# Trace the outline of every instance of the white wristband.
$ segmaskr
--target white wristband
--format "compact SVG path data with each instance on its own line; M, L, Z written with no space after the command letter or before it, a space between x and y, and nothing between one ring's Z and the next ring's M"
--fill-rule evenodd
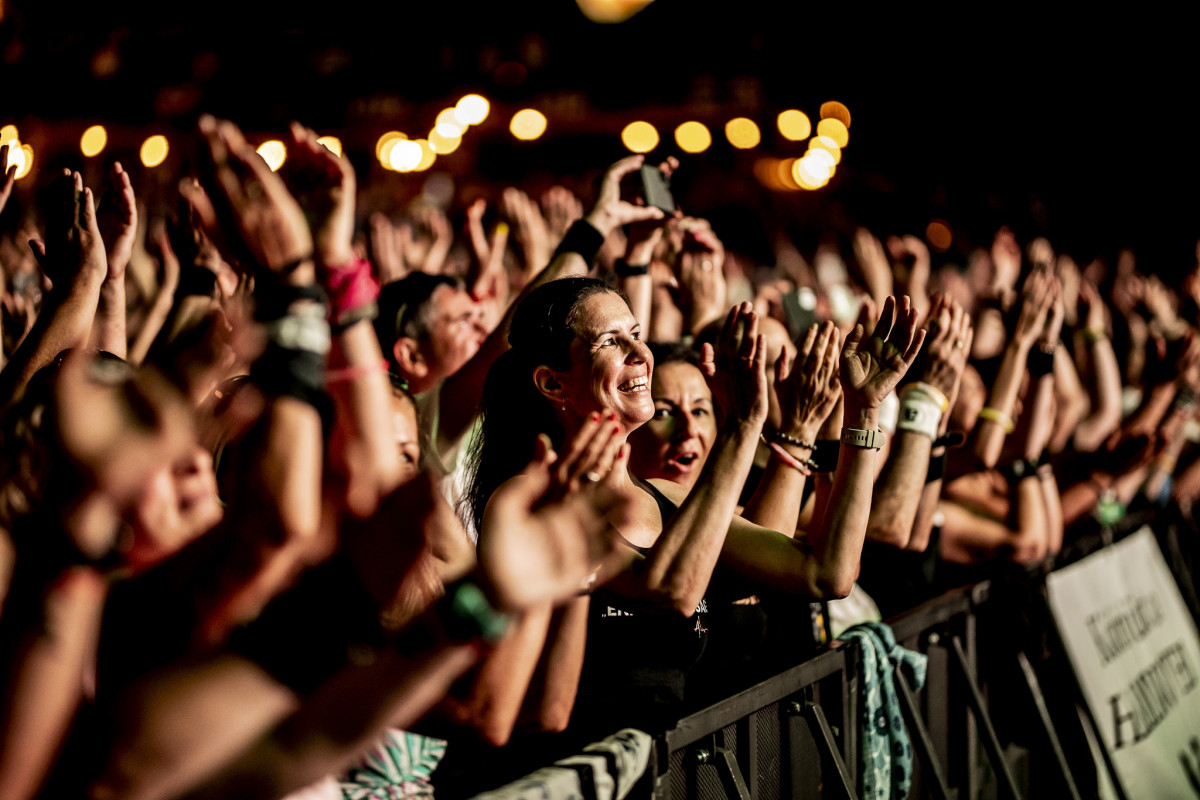
M919 389L911 389L904 394L897 427L897 431L912 431L936 440L942 416L942 412L937 402Z

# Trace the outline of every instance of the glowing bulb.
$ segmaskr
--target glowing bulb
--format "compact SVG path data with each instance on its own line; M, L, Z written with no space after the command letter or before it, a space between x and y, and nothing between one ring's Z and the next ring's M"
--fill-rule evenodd
M94 157L103 151L107 143L107 132L103 125L93 125L85 130L80 141L80 147L82 152L85 157Z
M944 252L949 249L953 241L953 235L948 223L939 219L934 219L928 225L926 229L925 236L931 248L939 252Z
M490 110L490 104L485 98L477 94L468 94L460 99L454 109L454 119L462 126L477 125L486 119Z
M317 139L318 144L323 146L335 155L340 157L343 151L342 144L339 138L335 136L324 136Z
M523 109L515 113L510 122L510 130L515 137L520 140L534 140L538 138L545 132L547 125L547 118L540 112L533 109Z
M847 129L851 124L851 117L848 108L842 103L835 101L829 101L822 104L820 108L820 115L821 119L825 119L830 118L839 120Z
M460 138L465 130L465 126L461 124L456 120L455 113L455 108L447 108L440 112L435 121L435 128L441 136L447 139L453 139Z
M582 12L593 22L609 24L621 22L634 15L653 0L576 0L577 4Z
M390 149L389 156L389 165L393 170L401 172L410 172L419 164L422 158L422 149L417 142L405 139L395 141Z
M695 121L688 121L677 127L675 131L675 140L681 149L689 153L701 153L711 145L712 139L710 132L702 123Z
M816 131L819 136L826 136L833 140L838 146L843 148L847 146L848 142L848 131L846 126L839 119L831 118L822 119L818 124Z
M256 150L273 172L278 170L286 160L286 147L282 141L276 140L268 140L260 145Z
M13 139L9 139L4 142L9 145L8 162L5 166L5 173L9 167L16 167L15 179L19 180L28 175L32 168L33 160L33 149L27 144L19 144Z
M780 113L777 118L778 129L786 140L797 141L807 138L811 132L811 123L808 117L801 111L794 109L789 109Z
M826 183L832 175L831 168L813 158L806 156L796 161L792 169L792 175L795 181L802 187L808 189L818 188Z
M777 169L777 177L783 187L788 190L797 191L800 187L793 176L794 167L798 160L794 158L782 159L778 164Z
M382 135L377 141L375 150L377 158L386 166L388 163L388 153L391 145L400 140L407 139L406 135L398 131L388 131Z
M658 144L659 136L654 126L647 122L641 121L636 121L627 125L622 131L621 136L622 141L629 150L636 153L645 153L654 149Z
M156 167L165 161L169 150L168 141L164 135L152 135L145 140L140 149L140 158L143 165L149 168Z
M10 124L0 127L0 145L7 144L20 141L17 126Z
M758 145L762 139L759 128L751 119L740 117L728 121L725 126L725 134L731 145L739 149L749 149Z
M828 152L834 157L834 164L840 163L841 157L841 149L834 140L826 136L815 136L809 142L809 152L820 149Z
M428 135L428 142L433 152L439 155L445 155L453 152L458 148L461 143L461 137L449 137L443 136L437 127Z
M432 148L430 142L424 139L414 140L421 148L422 153L421 159L412 171L423 171L428 169L432 166L436 159L437 155Z
M804 158L810 158L823 163L831 170L833 169L836 164L834 157L829 151L819 148L809 149L809 151Z

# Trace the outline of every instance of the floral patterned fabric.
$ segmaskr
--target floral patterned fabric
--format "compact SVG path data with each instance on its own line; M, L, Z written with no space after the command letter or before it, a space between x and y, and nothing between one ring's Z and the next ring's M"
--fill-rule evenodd
M890 627L881 622L869 622L855 626L841 635L841 640L858 643L861 653L861 697L859 779L859 796L865 800L902 800L907 797L911 785L913 754L908 734L902 718L894 680L894 670L899 665L914 692L925 684L927 657L899 646Z
M447 743L443 740L392 729L364 757L356 766L350 769L340 782L342 794L345 800L397 800L401 798L430 798L434 796L430 777L445 753Z

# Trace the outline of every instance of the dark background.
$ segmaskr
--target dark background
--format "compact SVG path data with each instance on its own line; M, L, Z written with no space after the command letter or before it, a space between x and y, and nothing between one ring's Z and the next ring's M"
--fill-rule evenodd
M574 2L376 3L340 0L314 8L272 3L120 4L2 0L0 118L20 124L24 142L41 137L38 168L79 161L77 139L85 125L105 121L111 131L107 156L136 161L136 147L151 131L181 138L202 110L231 117L260 138L276 135L291 118L342 138L364 180L402 181L371 164L375 138L391 127L423 134L439 110L471 90L493 101L491 117L435 168L502 181L544 182L601 165L625 153L617 135L625 123L642 117L656 124L664 141L654 155L673 151L673 126L693 117L708 124L715 142L705 154L687 157L676 188L693 211L710 214L748 251L763 249L765 215L845 233L858 220L882 233L921 230L935 215L951 222L958 252L988 237L997 224L1011 224L1023 238L1040 232L1081 258L1134 246L1145 270L1174 275L1195 262L1200 160L1195 154L1196 90L1193 37L1187 24L1138 6L1109 17L1056 10L969 5L917 12L855 5L658 0L624 24L600 26L585 19ZM853 115L850 143L832 184L819 192L772 195L750 175L754 157L799 155L805 146L780 139L773 118L782 108L799 107L816 120L821 101L845 102ZM509 115L523 104L538 107L551 119L547 135L533 145L514 142L506 129ZM720 128L736 114L757 120L765 140L751 155L731 150Z

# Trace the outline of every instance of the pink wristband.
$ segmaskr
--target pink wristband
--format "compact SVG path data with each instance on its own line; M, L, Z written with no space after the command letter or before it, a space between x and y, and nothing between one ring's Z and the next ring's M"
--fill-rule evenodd
M768 445L775 454L787 465L795 469L806 477L812 476L812 472L811 468L801 462L789 453L779 444L775 442L768 442Z
M388 363L385 359L375 363L343 367L326 371L326 383L350 381L358 378L377 373L388 373Z

